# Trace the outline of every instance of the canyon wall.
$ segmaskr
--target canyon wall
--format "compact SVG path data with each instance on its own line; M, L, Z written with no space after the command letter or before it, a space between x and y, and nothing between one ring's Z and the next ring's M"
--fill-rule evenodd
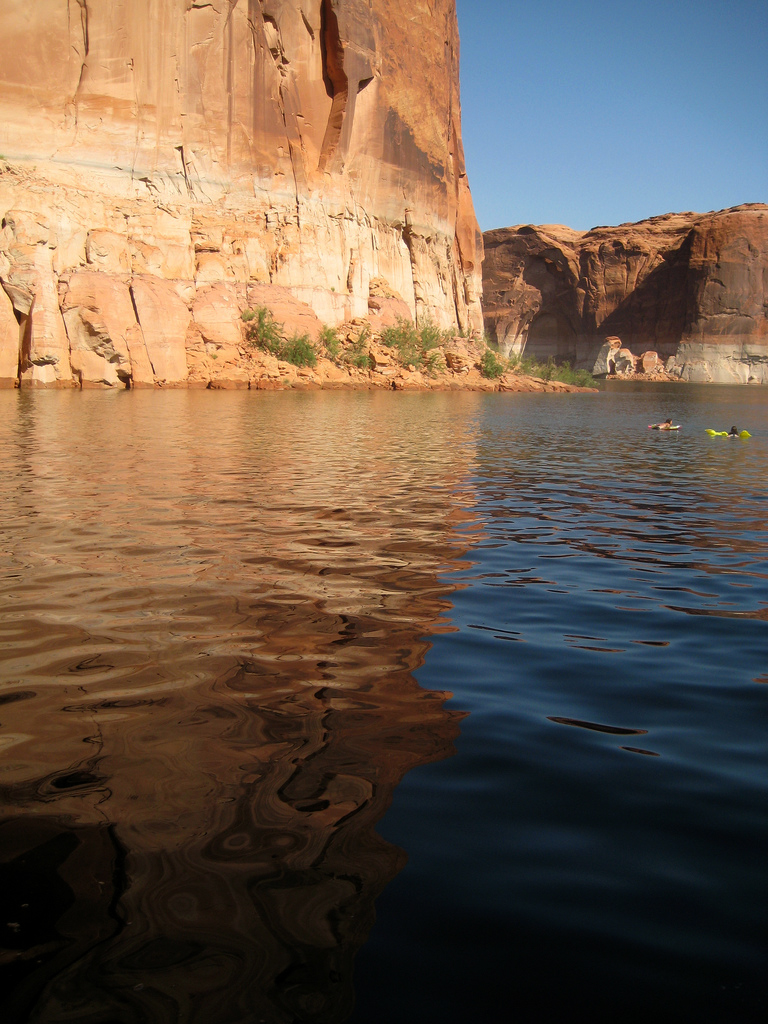
M414 318L481 332L482 245L465 172L460 123L458 33L454 0L35 0L4 0L0 10L0 382L38 387L185 384L191 371L217 374L208 354L236 360L241 313L266 286L281 289L329 325L368 315L370 297L384 293L400 300Z
M583 234L561 226L522 226L485 232L484 301L486 330L505 354L516 353L543 360L550 356L599 373L607 372L606 354L623 347L638 357L654 351L669 371L687 380L744 383L768 383L768 205L750 204L710 214L671 214L632 224L595 228Z

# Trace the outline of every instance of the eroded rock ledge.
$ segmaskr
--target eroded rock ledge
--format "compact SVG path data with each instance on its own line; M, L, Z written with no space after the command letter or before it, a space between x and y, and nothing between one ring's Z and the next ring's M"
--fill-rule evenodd
M653 372L657 358L665 372L691 382L768 383L768 205L750 204L714 213L670 214L634 224L596 228L583 234L561 226L521 226L485 232L484 305L486 329L504 354L521 353L542 361L551 355L597 374L626 371L631 360L647 359L649 366L640 372Z
M253 303L250 290L266 287L284 289L326 324L367 316L381 280L412 317L479 333L482 245L468 188L461 137L455 0L245 0L128 0L103 4L85 0L5 0L0 7L0 151L5 159L0 176L0 380L32 387L182 384L195 377L205 358L220 362L236 349L239 312Z

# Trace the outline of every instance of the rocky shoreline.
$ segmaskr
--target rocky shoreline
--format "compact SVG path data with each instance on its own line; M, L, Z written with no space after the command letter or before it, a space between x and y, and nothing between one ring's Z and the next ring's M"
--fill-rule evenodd
M188 388L272 390L375 390L379 389L402 391L467 391L525 393L598 393L598 388L582 387L509 372L497 380L486 379L475 368L464 375L449 371L427 376L417 370L403 369L394 374L361 370L340 370L338 366L326 360L321 360L315 369L297 368L275 360L277 366L264 366L262 374L256 373L246 381L231 381L219 380L215 383L190 382Z
M370 330L370 321L354 321L341 341L342 353L335 360L319 353L315 366L298 366L245 343L238 350L239 359L228 367L218 367L214 376L209 367L201 363L196 364L185 382L159 384L158 387L221 390L382 390L405 391L466 391L532 393L558 393L597 392L598 388L578 386L527 375L510 369L494 380L483 375L480 362L485 346L483 342L455 338L448 346L435 350L435 364L429 369L399 364L396 351L382 343L379 336L373 335L365 347L369 366L356 366L347 358L354 351L356 338Z

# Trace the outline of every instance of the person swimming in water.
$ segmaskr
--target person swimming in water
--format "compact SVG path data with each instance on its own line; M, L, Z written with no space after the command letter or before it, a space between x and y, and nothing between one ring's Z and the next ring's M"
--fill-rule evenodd
M672 430L672 418L668 418L667 420L661 423L653 424L651 429L666 430Z
M734 424L729 432L727 436L732 437L736 437L740 436L738 428Z

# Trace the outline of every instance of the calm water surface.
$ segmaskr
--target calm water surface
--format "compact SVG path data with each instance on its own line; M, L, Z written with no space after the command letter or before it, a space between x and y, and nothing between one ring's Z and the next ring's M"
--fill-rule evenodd
M600 395L146 393L0 393L0 574L0 1004L5 1022L150 1024L394 1024L557 1019L747 1022L766 1020L768 793L768 394L759 388L613 385ZM735 423L753 432L748 442L706 436ZM646 429L669 414L684 426L676 435Z

